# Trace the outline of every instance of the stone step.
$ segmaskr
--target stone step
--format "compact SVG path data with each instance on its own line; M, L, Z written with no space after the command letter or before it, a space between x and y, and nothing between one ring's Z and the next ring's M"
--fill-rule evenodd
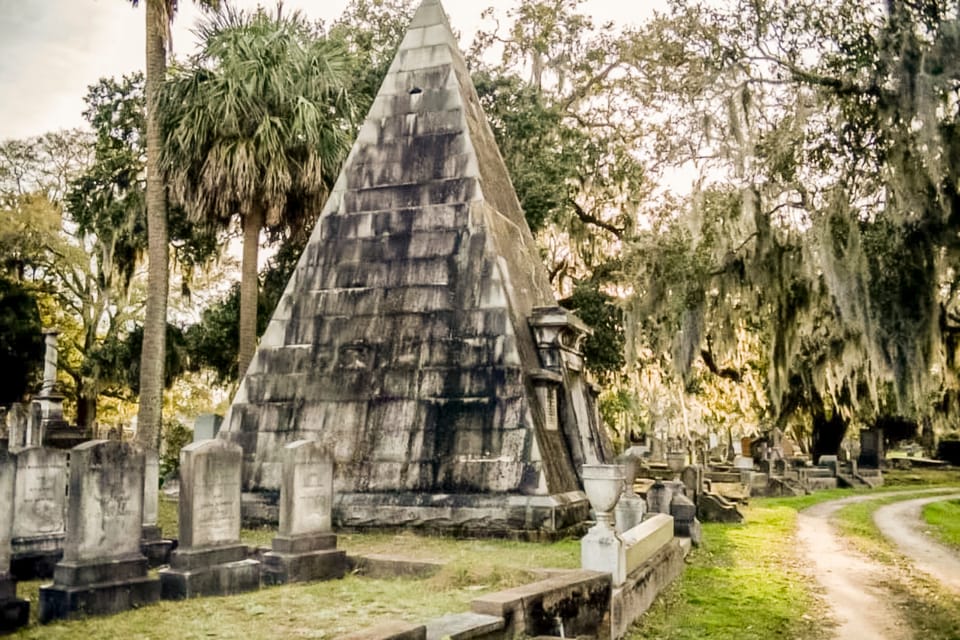
M459 614L451 614L426 622L426 640L469 640L491 638L503 629L506 621L501 617L468 612Z

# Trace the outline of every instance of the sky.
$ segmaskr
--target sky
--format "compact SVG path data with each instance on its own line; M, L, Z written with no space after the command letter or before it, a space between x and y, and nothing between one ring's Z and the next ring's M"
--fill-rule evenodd
M144 8L133 9L129 0L0 0L0 140L26 137L60 129L84 126L83 99L88 87L102 77L116 76L144 69ZM493 7L496 15L503 15L520 0L443 0L453 29L460 32L462 49L469 46L475 32L482 26L481 13L488 7ZM599 22L614 21L620 24L637 24L644 20L662 0L583 0L581 10ZM191 30L199 14L192 2L182 0L173 31L174 54L186 55L193 51L196 42ZM297 9L310 18L331 21L339 17L349 0L284 0L284 10ZM234 7L253 8L260 4L274 6L273 0L229 0Z

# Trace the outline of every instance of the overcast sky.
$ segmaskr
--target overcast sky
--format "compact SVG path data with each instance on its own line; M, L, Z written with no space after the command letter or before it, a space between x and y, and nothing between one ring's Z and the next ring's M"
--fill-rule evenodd
M27 137L62 128L83 126L83 98L88 86L105 76L117 76L144 68L144 8L133 9L128 0L0 0L0 139ZM445 0L444 4L453 28L461 33L463 47L468 46L481 22L480 13L491 5L501 15L520 0ZM640 22L660 0L586 0L581 7L599 22L613 20L629 23ZM199 13L189 0L182 0L173 35L175 53L182 55L191 52L195 45L191 29ZM333 20L340 15L349 0L284 0L285 9L298 9L311 18ZM236 7L274 6L273 0L230 0Z

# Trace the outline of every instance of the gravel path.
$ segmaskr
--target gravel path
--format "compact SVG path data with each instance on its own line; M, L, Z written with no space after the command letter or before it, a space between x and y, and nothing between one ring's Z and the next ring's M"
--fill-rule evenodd
M874 512L874 522L883 534L895 544L901 552L911 560L917 568L930 575L953 591L960 593L960 554L955 550L940 543L925 532L926 524L922 518L922 509L924 505L934 502L960 499L960 493L921 498L903 501L884 506Z
M834 513L845 505L881 497L886 494L870 494L821 503L798 513L798 536L815 570L815 575L825 591L824 599L837 623L834 637L838 639L863 638L882 638L886 640L905 640L912 637L909 626L897 613L894 607L888 606L889 598L883 589L884 567L846 547L838 537L829 520Z

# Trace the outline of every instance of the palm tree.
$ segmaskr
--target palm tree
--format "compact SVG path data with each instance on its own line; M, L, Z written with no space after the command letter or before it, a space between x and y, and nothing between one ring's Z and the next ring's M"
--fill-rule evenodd
M159 169L160 137L156 105L158 90L163 82L166 70L166 54L169 42L170 26L178 5L178 0L128 0L136 7L142 2L146 5L145 16L146 43L145 50L146 137L147 167L146 206L148 238L148 290L144 323L144 337L142 346L137 440L143 446L154 449L159 448L162 417L162 396L164 376L168 275L168 239L165 185ZM219 0L195 0L204 6L215 9L219 4Z
M239 373L243 376L256 348L258 276L257 263L260 231L301 233L320 210L349 145L351 111L344 89L348 82L348 59L340 47L321 37L299 13L271 15L262 10L250 13L225 8L197 27L204 44L187 68L174 70L160 98L163 136L162 168L168 177L171 194L197 222L224 227L239 216L243 240L238 358Z

